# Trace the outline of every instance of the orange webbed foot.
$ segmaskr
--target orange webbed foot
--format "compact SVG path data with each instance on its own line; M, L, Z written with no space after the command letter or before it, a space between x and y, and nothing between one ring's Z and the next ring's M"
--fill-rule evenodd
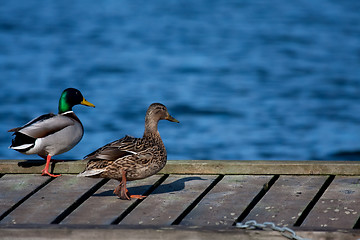
M60 176L62 175L55 175L48 172L49 167L51 159L51 155L47 155L45 168L42 170L42 174L41 174L42 176L47 175L51 177L55 177L55 178Z
M126 172L124 169L122 172L122 179L119 185L115 188L114 193L115 194L121 199L124 200L130 200L133 198L138 199L142 199L146 198L146 196L140 195L130 195L129 192L126 187Z
M131 200L132 198L137 199L143 199L147 197L148 196L138 195L130 195L128 190L122 185L124 184L121 184L115 188L114 193L115 194L121 199L124 200Z
M61 176L61 174L57 175L49 173L49 172L44 169L43 171L42 169L42 175L41 173L42 176L47 175L51 177L56 177L54 178Z
M118 195L120 199L124 200L139 199L143 199L147 197L148 196L138 195L130 195L128 191L126 189L126 192L122 191L121 190L120 194L116 194Z
M148 196L140 195L130 195L130 198L139 199L143 199L147 197Z

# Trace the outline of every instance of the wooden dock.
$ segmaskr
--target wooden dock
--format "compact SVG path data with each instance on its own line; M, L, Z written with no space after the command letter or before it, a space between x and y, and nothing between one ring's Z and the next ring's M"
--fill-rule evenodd
M360 239L360 162L292 161L179 161L169 161L161 173L146 179L127 183L131 194L143 194L149 196L145 199L128 201L119 199L112 193L118 182L114 180L83 178L75 176L85 168L85 161L68 161L53 163L51 167L54 173L61 173L62 177L52 178L39 175L45 161L7 160L0 160L0 239L7 239L116 239L120 238L139 239L285 239L278 231L241 229L235 226L237 221L243 223L252 219L258 223L271 222L280 227L287 227L295 231L298 236L310 239Z

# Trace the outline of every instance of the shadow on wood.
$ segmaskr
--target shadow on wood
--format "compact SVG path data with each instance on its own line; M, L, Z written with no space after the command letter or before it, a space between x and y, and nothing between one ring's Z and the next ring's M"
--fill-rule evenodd
M183 190L185 187L185 182L196 180L206 180L200 177L185 177L168 184L163 184L156 188L156 190L151 194L159 194L177 192ZM132 194L139 195L144 192L152 186L150 185L142 185L144 186L129 187L128 189ZM113 191L112 190L108 190L98 194L94 194L93 196L110 196L114 195Z

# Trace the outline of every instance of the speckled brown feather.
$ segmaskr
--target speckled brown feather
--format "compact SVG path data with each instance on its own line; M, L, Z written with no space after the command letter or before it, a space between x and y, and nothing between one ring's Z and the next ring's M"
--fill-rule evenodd
M121 180L121 170L126 171L126 176L128 180L132 180L145 178L154 174L165 166L167 157L166 151L160 136L160 135L149 138L133 138L128 136L104 146L86 157L85 160L89 160L85 171L96 169L103 169L103 172L92 177L111 178Z

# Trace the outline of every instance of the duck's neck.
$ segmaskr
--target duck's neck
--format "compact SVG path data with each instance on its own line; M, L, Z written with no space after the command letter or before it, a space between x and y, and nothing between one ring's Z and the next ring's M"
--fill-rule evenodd
M160 137L160 135L158 131L158 121L156 120L151 119L147 117L146 117L145 121L145 125L144 138L147 137Z
M61 96L60 100L59 101L58 113L60 114L65 112L72 111L72 105L68 104L68 103L65 99L65 97Z

